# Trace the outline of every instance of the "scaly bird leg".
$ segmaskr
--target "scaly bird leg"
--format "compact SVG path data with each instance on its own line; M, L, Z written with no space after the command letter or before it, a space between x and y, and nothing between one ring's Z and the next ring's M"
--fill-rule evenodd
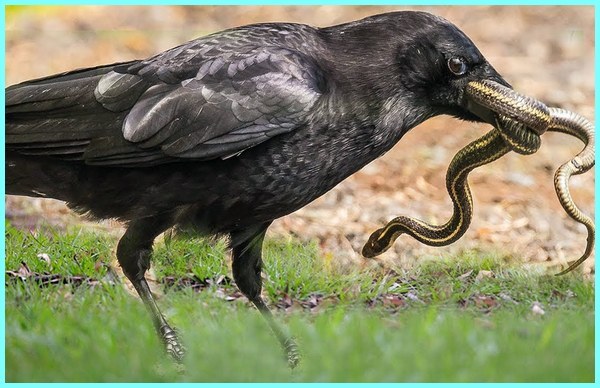
M175 332L168 323L158 308L144 275L149 268L153 242L156 237L170 226L167 219L156 217L137 220L130 223L125 233L119 242L117 250L117 257L125 275L131 282L150 313L156 330L165 346L166 352L178 362L182 361L184 354L184 349L179 341Z
M268 223L236 231L231 233L231 240L233 261L232 270L235 282L240 290L257 308L261 313L276 336L280 343L286 353L288 363L292 369L298 364L300 358L298 348L294 340L274 319L271 312L261 297L262 282L261 278L262 260L262 245L266 231L270 223Z

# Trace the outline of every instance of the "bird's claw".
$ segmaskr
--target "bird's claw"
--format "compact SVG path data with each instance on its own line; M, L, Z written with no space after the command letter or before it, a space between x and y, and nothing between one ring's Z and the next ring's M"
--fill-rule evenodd
M298 346L293 338L288 338L284 343L284 349L286 353L288 364L291 369L293 369L297 366L300 361L300 354Z
M167 354L173 358L177 363L181 363L185 354L185 349L179 340L176 331L167 325L160 328L161 338L164 344Z

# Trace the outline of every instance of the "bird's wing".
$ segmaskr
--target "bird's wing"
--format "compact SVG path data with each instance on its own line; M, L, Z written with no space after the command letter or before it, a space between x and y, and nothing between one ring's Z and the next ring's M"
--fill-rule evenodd
M6 89L6 149L33 155L46 155L75 160L84 160L87 164L125 166L147 166L181 160L205 160L228 157L261 143L274 136L292 131L304 124L311 109L323 91L323 74L313 58L297 51L281 47L283 35L267 26L257 26L244 30L229 30L192 41L145 60L78 70L15 85Z
M231 51L214 49L211 56L184 62L191 54L177 47L177 55L166 55L109 73L100 80L95 91L96 99L107 109L114 111L129 110L122 125L122 135L126 141L115 147L110 141L91 142L83 157L92 164L136 165L159 156L201 160L229 157L265 141L274 136L292 131L304 123L311 108L322 92L320 88L322 75L312 59L292 50L276 47L257 47L247 46ZM143 83L151 84L140 96L130 92ZM195 68L194 74L190 77L190 68ZM136 99L131 106L132 94Z

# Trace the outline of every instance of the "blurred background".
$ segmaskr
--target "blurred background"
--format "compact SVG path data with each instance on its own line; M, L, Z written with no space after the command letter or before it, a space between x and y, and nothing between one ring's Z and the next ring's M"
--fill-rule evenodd
M519 91L537 98L550 105L575 111L590 119L594 119L594 10L593 6L509 7L294 6L83 6L79 7L39 6L12 6L6 8L6 85L77 68L147 57L196 37L227 28L251 23L281 21L326 26L358 19L373 14L404 9L424 10L444 17L454 23L470 37L493 66ZM445 172L452 157L460 148L489 130L489 126L466 123L444 116L432 119L415 128L388 153L348 179L304 209L276 221L269 231L271 236L291 235L303 241L317 241L326 260L351 265L368 265L359 252L370 233L395 216L408 215L435 223L444 223L453 211L445 186ZM554 171L583 147L577 140L558 134L545 134L541 149L533 156L523 156L512 153L472 173L470 179L475 205L472 227L459 242L444 248L428 248L406 236L399 238L390 250L375 260L382 265L397 266L413 265L415 260L442 258L466 250L483 250L524 261L525 265L554 266L579 257L585 248L586 230L568 218L560 206L553 188ZM122 231L117 222L90 223L71 212L61 202L8 196L6 200L6 217L16 226L33 229L42 222L59 228L81 223L119 235ZM571 193L584 214L594 215L594 175L594 170L571 180ZM584 272L593 273L593 258L584 263Z

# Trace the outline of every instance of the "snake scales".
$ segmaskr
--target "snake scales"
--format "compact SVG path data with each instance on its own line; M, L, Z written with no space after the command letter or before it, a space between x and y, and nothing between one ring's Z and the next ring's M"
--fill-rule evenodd
M574 202L570 194L568 185L570 176L584 173L595 165L594 125L578 114L558 108L549 108L539 101L492 81L476 81L468 84L466 94L471 103L490 109L495 112L496 125L494 129L465 147L456 154L449 166L446 177L446 186L453 203L454 210L451 218L444 225L433 225L410 217L402 216L393 219L384 227L373 232L361 251L364 257L374 257L386 251L401 234L406 233L425 244L433 246L444 246L458 240L468 229L472 216L472 199L467 179L470 172L477 167L490 163L511 151L523 154L531 154L536 152L541 144L540 136L547 131L560 132L576 137L586 144L584 149L572 159L558 168L554 178L554 184L560 203L570 217L586 227L588 234L586 248L582 256L559 274L564 274L573 270L589 257L593 249L595 237L595 227L592 219L581 212Z

